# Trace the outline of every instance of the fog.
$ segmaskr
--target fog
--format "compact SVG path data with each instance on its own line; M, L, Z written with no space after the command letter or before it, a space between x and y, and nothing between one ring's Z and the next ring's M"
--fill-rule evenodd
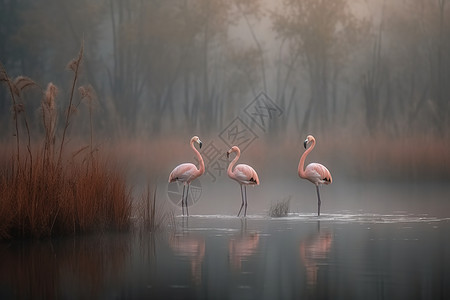
M306 160L323 163L333 174L333 185L321 188L324 211L401 211L422 212L441 214L448 191L444 189L450 177L449 125L450 115L450 4L446 1L412 0L383 1L373 0L296 1L242 0L231 1L215 0L124 1L120 0L72 1L1 1L0 8L0 69L11 77L28 76L41 87L20 90L19 102L25 109L34 137L43 133L39 108L41 93L50 81L58 87L57 106L62 124L70 93L73 75L66 67L83 47L83 58L77 86L89 87L94 97L91 106L81 106L69 129L74 152L93 135L97 149L104 151L124 167L137 194L147 186L158 189L159 199L168 199L167 177L175 166L184 162L197 163L188 143L191 136L198 135L205 145L201 151L208 170L201 179L201 201L191 208L194 213L236 213L240 202L239 186L228 178L223 168L229 163L223 154L233 145L241 146L241 162L251 164L260 175L261 186L248 189L250 212L264 212L274 202L290 198L291 210L301 212L316 212L315 186L297 176L298 160L303 152L302 143L309 133L317 138L316 148ZM10 92L3 84L0 90L1 139L4 146L13 143L14 120L12 116ZM20 131L27 130L20 120Z

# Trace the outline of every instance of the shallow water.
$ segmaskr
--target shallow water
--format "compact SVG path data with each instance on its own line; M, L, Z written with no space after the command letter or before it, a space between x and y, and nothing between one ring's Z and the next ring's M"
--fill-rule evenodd
M401 214L353 214L346 211L332 214L323 214L319 218L313 214L292 214L284 218L270 218L263 215L249 215L246 219L225 215L193 215L188 218L176 217L177 227L156 235L145 233L109 234L35 242L17 241L0 244L0 298L62 298L77 299L81 298L112 299L124 298L245 299L296 299L300 298L333 299L450 299L450 219L423 215Z

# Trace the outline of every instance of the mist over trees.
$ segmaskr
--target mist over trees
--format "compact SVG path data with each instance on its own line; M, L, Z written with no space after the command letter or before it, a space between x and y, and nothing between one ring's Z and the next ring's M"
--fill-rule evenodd
M274 130L288 128L302 133L331 131L336 128L346 128L364 134L386 134L394 136L418 134L431 134L444 137L449 135L450 93L450 6L447 0L364 1L334 0L167 0L140 1L136 0L55 1L5 0L0 2L0 61L11 77L22 75L30 77L42 87L52 82L66 91L70 81L66 67L71 58L75 57L83 40L85 57L80 81L91 84L97 95L96 128L106 133L157 134L170 132L200 130L219 131L263 90L284 110L282 124ZM7 89L0 88L0 113L2 121L2 134L11 128L11 104ZM38 107L41 96L36 91L25 97L24 105L31 109ZM65 101L66 95L59 95L60 101Z

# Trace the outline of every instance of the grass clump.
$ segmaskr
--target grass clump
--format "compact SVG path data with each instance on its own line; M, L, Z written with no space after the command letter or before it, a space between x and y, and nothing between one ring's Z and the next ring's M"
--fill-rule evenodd
M116 229L120 230L128 228L131 208L131 199L130 192L121 173L107 162L97 160L91 165L77 161L73 161L62 168L55 164L42 164L42 157L37 157L32 164L25 165L30 172L25 173L14 164L2 169L3 173L0 177L0 234L2 238L17 237L42 237L90 232L98 230Z
M127 186L125 177L111 161L100 159L98 152L93 148L92 133L92 125L89 145L71 151L68 149L67 136L72 117L78 106L87 98L91 103L93 98L86 88L79 87L79 100L75 104L77 81L79 74L79 69L83 56L83 45L78 55L69 65L69 69L74 74L69 102L64 115L62 132L58 140L58 112L56 102L58 88L50 82L45 91L29 78L20 76L14 80L9 77L4 67L0 63L0 82L5 82L11 98L14 123L14 146L11 154L4 157L0 165L0 238L25 237L45 237L58 235L75 234L107 229L122 230L129 226L131 210L131 191ZM41 109L44 134L32 132L28 123L23 94L23 90L30 87L37 87L42 93Z
M289 212L290 200L292 196L287 196L289 197L285 198L279 202L276 203L271 205L269 209L269 216L272 217L285 217L287 216Z

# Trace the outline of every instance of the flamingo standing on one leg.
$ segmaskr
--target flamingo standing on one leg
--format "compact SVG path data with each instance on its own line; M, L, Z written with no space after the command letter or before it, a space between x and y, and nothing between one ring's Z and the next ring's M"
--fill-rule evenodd
M179 165L170 173L169 178L169 182L179 181L184 183L183 192L181 201L182 203L182 213L184 217L184 206L186 206L187 217L189 216L187 202L190 184L193 180L204 174L205 170L205 166L202 157L198 151L194 146L194 142L198 143L200 148L202 147L202 143L198 136L193 136L190 141L190 145L196 155L199 162L199 170L195 165L191 163L184 163ZM187 184L186 197L185 194L185 190Z
M324 184L332 184L332 177L329 171L326 167L321 164L317 163L310 163L304 170L304 163L307 155L312 151L315 146L315 139L312 135L308 135L306 140L304 142L304 146L306 150L308 144L312 144L303 154L300 159L298 167L298 173L300 177L308 180L315 184L317 192L318 200L318 216L320 216L320 211L321 203L319 191L319 185Z
M230 150L227 151L227 159L231 153L236 151L236 156L230 163L227 170L227 173L230 178L237 181L240 184L241 190L242 203L239 211L237 216L239 217L241 210L245 204L244 216L246 216L247 206L248 205L247 200L246 185L259 185L259 179L257 174L255 170L251 166L244 164L238 164L235 168L234 166L240 157L240 150L237 146L233 146ZM244 190L242 189L244 184Z

